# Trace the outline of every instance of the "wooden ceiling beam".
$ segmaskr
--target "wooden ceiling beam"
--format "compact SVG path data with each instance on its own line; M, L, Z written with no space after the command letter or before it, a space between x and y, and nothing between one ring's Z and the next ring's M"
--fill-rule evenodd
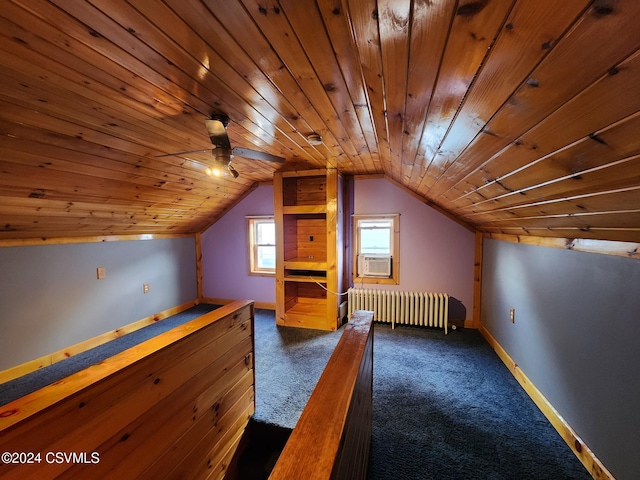
M589 239L600 240L604 238L614 241L625 242L636 242L640 235L640 228L619 228L615 227L605 228L570 227L560 228L526 228L517 226L511 227L495 227L483 228L482 231L488 234L500 234L520 236L543 237L555 237L575 239Z

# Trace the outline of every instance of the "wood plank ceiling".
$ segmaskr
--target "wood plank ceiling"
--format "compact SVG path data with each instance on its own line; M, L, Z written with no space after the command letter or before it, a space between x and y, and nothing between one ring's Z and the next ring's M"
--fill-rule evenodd
M484 232L640 242L640 19L640 1L628 0L0 0L0 239L128 234L181 234L198 232L213 222L258 182L270 181L276 168L293 169L335 167L346 174L382 174ZM236 157L232 162L240 178L211 179L202 173L211 152L155 158L163 154L211 147L203 121L214 113L228 113L231 144L286 157L284 166ZM322 145L311 145L306 137L315 132L323 137Z

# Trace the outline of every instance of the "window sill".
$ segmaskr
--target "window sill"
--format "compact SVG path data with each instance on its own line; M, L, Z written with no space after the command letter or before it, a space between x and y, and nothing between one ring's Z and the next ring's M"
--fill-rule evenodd
M354 284L358 284L362 283L365 284L378 284L395 285L400 284L396 278L386 278L366 277L354 276L353 279Z
M269 277L275 277L275 272L271 273L272 272L249 272L249 276Z

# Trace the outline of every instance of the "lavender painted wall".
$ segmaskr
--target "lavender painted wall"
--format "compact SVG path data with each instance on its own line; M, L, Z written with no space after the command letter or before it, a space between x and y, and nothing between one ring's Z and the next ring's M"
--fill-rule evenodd
M257 302L262 302L271 304L275 303L275 277L254 276L249 274L248 251L246 233L246 215L273 215L274 209L273 186L260 186L241 201L225 215L202 234L202 260L203 296L210 298L233 299L251 299Z
M401 213L400 222L400 285L379 287L418 291L434 291L448 293L460 301L466 310L466 319L470 321L473 309L474 234L426 205L384 179L355 180L354 199L354 213ZM205 297L226 299L247 298L260 302L275 303L275 279L270 277L249 276L246 240L246 215L273 215L273 186L260 186L239 203L202 235L203 293Z
M381 285L374 288L408 291L422 291L447 293L460 301L466 310L466 320L472 320L473 303L474 234L384 179L365 179L355 181L354 204L354 214L363 214L400 213L400 274L399 285Z
M14 247L0 248L0 355L0 371L60 350L103 333L113 330L197 298L195 242L193 237L155 240ZM96 267L106 267L106 278L97 280ZM143 283L150 283L150 293L143 294Z

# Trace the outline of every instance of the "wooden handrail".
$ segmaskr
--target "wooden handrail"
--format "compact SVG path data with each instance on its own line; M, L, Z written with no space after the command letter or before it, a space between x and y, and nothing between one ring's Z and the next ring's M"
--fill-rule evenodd
M351 480L364 479L366 475L371 434L373 359L373 312L356 311L347 325L301 416L271 474L270 480L317 480L340 479Z

